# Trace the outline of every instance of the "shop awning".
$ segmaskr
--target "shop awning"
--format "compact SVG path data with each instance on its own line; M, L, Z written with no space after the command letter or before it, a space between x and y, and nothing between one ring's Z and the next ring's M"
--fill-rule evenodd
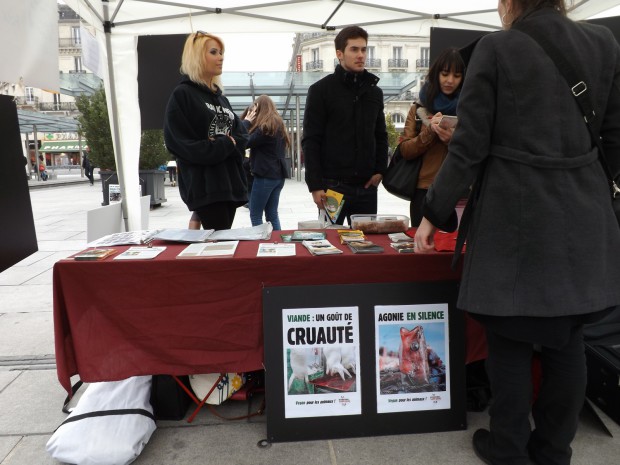
M80 150L79 141L43 141L39 150L40 152L51 153L74 152L79 152ZM86 141L82 141L82 151L87 149Z

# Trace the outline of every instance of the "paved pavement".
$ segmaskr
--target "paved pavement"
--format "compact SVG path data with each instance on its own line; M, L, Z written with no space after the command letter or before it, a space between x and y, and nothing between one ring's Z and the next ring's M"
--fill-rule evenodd
M83 249L86 243L86 211L100 206L102 197L100 183L92 187L78 174L66 174L47 182L29 181L39 251L0 274L0 465L58 464L45 452L45 445L54 430L66 417L61 408L65 393L57 381L55 369L52 318L52 269L55 262ZM268 448L258 448L257 443L266 437L266 418L261 416L246 420L226 422L203 408L193 423L162 421L141 455L134 463L141 465L246 464L352 465L384 463L392 465L411 464L437 465L446 463L481 464L471 449L471 434L478 428L488 425L487 413L468 413L468 430L455 432L285 443L277 443ZM603 414L602 418L615 437L610 437L591 414L584 412L574 447L574 464L603 465L617 464L620 453L620 427ZM304 183L287 179L281 198L280 216L283 229L296 229L298 221L315 219L315 210ZM166 203L150 212L150 228L185 228L190 215L179 197L178 190L166 184ZM393 214L408 214L408 204L380 190L378 211ZM228 416L243 415L247 410L247 403L229 401L219 407L221 413ZM249 212L240 207L233 227L250 226ZM255 398L251 407L256 408L260 400Z

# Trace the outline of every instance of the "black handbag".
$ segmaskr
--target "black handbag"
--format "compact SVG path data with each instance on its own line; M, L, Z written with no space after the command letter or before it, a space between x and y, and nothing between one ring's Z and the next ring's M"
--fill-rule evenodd
M588 88L587 84L579 78L579 73L571 61L565 57L563 53L545 36L536 29L527 24L517 23L513 27L528 35L539 44L552 60L567 83L580 109L594 145L598 148L600 161L607 177L611 193L611 199L612 207L619 225L620 225L620 189L615 181L614 176L604 154L602 143L600 137L595 133L591 123L596 116Z
M404 200L411 201L414 197L418 181L420 170L422 163L423 155L410 160L405 160L402 156L399 145L396 149L391 159L382 181L385 188L388 192Z

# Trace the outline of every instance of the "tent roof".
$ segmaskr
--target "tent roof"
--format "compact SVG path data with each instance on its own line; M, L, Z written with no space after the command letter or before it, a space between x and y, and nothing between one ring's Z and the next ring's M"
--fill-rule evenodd
M234 32L313 32L326 29L338 29L351 24L361 25L371 33L405 34L416 36L428 36L429 27L438 27L489 30L499 29L501 25L497 12L497 0L440 0L432 2L425 0L377 0L367 1L345 0L292 0L284 1L262 0L187 0L183 1L141 0L64 0L68 5L87 22L102 31L106 16L114 32L134 35L187 33L197 30L205 30L213 33ZM584 19L618 5L616 0L574 0L575 5L571 11L571 18Z

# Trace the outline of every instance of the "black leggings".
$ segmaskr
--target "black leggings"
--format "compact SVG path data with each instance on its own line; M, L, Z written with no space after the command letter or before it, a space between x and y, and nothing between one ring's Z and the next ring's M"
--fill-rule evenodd
M203 229L207 230L208 229L220 230L231 229L238 204L235 202L216 202L218 203L213 203L194 211L199 216Z

